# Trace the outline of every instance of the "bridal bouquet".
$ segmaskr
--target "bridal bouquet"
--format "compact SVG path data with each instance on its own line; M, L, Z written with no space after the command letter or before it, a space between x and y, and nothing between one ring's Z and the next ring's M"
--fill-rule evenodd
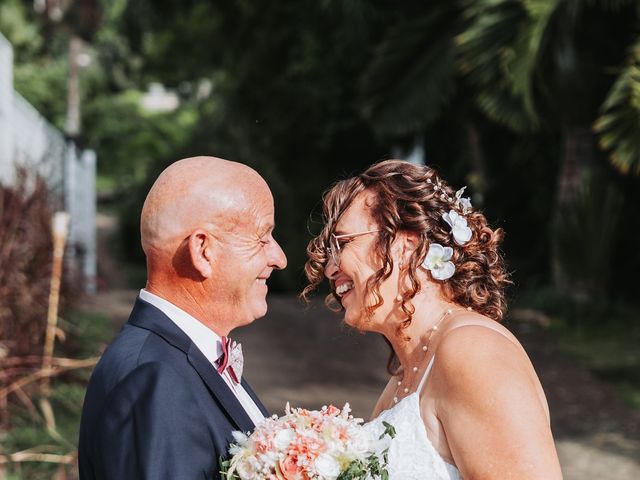
M230 445L231 458L221 462L223 480L351 480L378 477L383 480L389 477L386 469L389 440L396 434L392 425L385 423L386 429L379 438L374 438L362 425L362 419L357 419L350 415L349 403L341 410L333 406L324 407L320 410L308 410L301 408L292 408L287 404L284 416L267 418L248 436L240 432L233 432L235 442Z

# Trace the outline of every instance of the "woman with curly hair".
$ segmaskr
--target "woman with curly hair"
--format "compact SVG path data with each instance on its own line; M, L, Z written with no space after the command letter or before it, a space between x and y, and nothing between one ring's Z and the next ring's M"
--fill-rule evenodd
M368 427L382 433L386 423L394 425L397 433L389 448L389 478L398 480L427 479L562 479L549 422L549 412L542 386L522 346L501 323L506 308L504 288L510 283L499 249L503 230L490 228L483 214L473 208L463 189L455 191L431 168L391 159L373 165L360 175L338 182L324 196L324 229L309 243L305 270L309 283L302 294L305 298L327 277L332 292L328 300L340 303L345 322L356 329L381 333L393 349L388 366L391 378L379 398Z

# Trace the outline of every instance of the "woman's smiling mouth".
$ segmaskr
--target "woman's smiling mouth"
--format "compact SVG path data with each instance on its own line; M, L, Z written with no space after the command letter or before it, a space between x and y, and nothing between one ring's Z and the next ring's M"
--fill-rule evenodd
M335 290L337 295L341 297L343 297L346 293L352 289L354 285L352 281L347 281L337 286Z

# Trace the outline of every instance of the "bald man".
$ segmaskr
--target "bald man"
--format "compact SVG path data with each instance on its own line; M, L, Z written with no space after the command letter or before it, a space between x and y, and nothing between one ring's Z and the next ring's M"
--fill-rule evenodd
M81 479L219 479L218 457L226 456L232 430L249 431L268 414L242 376L241 349L227 337L237 327L249 324L267 313L267 281L273 270L286 267L286 257L274 237L274 207L271 192L259 174L245 165L211 157L198 157L181 160L171 165L160 175L148 194L141 214L141 240L147 261L147 284L141 291L128 321L104 354L91 377L84 402L79 439L79 470Z

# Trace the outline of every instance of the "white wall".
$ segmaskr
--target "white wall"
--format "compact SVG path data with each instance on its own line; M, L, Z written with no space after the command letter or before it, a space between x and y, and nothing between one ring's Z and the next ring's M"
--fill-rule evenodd
M53 209L64 209L70 214L71 218L67 253L71 261L82 274L86 291L90 293L95 292L96 278L96 198L95 191L96 157L95 152L89 150L79 153L74 143L66 140L63 134L46 120L36 109L13 89L13 54L11 44L0 33L0 182L11 185L15 179L15 168L19 165L39 174L45 179L52 193Z
M13 53L12 48L8 41L0 33L0 181L12 181L13 177L13 168L11 164L11 160L13 151L12 140L13 131L12 126L13 100Z

